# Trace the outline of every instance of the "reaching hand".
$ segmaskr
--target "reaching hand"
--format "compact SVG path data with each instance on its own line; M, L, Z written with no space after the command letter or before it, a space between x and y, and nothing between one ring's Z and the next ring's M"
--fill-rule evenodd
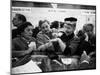
M90 57L87 55L86 51L83 51L83 54L81 55L81 59L80 59L82 64L83 61L85 61L89 62L90 61Z
M28 45L30 49L35 50L36 50L36 43L34 42L32 42Z
M43 51L48 48L52 46L52 42L50 40L48 43L41 45L38 49L38 50L42 50Z
M85 33L86 39L85 37L85 41L88 41L89 38L87 33Z
M59 41L59 38L54 38L56 39L51 39L50 42L55 42Z
M31 52L36 50L36 43L35 42L31 42L28 46L29 46L29 48L26 52L27 54Z

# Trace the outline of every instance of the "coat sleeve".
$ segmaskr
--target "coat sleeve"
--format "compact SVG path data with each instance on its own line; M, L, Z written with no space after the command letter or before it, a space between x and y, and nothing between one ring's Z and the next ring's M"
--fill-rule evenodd
M45 42L44 41L46 40L44 40L42 35L38 34L36 39L37 41L36 40L37 44L37 48L38 47L44 44Z
M12 57L19 57L24 55L25 53L24 49L23 51L21 51L19 47L18 49L19 45L16 43L19 41L15 40L12 40Z

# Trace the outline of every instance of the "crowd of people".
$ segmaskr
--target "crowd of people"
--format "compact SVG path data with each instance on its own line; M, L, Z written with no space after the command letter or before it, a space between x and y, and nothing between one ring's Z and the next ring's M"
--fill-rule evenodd
M59 55L62 55L68 57L74 57L76 56L81 62L82 63L84 62L88 64L92 57L96 58L96 35L94 33L94 25L90 23L84 24L83 29L79 30L80 31L76 34L74 33L77 25L77 21L78 19L74 17L68 17L64 19L64 22L55 21L51 23L47 20L40 20L39 23L38 27L34 28L34 24L33 26L30 22L28 22L25 16L21 14L16 14L12 21L14 26L16 26L16 29L12 29L12 67L19 66L19 64L18 63L22 60L19 60L23 58L26 59L30 59L32 58L28 58L32 55L46 55L52 60L56 60L57 63L61 63L62 65L61 59L60 61ZM87 56L85 55L86 53L87 55Z

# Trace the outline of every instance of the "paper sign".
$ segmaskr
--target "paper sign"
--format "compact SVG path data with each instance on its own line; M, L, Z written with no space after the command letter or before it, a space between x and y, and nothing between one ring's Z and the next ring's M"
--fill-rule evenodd
M38 72L42 72L42 71L38 66L36 63L37 62L35 62L31 60L32 61L30 61L26 64L18 67L12 68L12 74L27 73L33 73Z

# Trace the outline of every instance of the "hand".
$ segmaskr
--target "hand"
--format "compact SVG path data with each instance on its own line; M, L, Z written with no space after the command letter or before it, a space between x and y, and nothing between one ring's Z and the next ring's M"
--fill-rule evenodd
M52 42L49 41L49 42L45 44L40 46L38 49L38 50L42 50L43 51L51 46L52 46Z
M58 37L58 33L52 33L53 38L57 38Z
M90 57L87 55L86 51L83 51L83 54L81 56L81 62L85 60L89 62L90 61Z
M40 50L44 51L46 49L44 45L42 45L38 47L39 52Z
M51 39L50 42L56 42L60 40L59 38L54 38L56 39Z
M88 41L89 38L87 33L85 33L86 39L85 37L85 41Z
M35 42L31 42L28 46L29 46L29 49L34 50L36 50L36 43Z
M36 43L35 42L31 42L28 46L29 46L29 48L25 53L25 54L29 54L30 53L34 50L35 52L36 48Z

